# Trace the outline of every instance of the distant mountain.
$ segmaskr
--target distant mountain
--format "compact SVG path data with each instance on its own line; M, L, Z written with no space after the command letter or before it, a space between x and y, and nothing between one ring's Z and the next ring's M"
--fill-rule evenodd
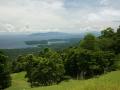
M43 39L60 39L73 38L82 38L88 33L94 34L95 36L99 36L100 34L100 32L96 31L92 31L90 32L76 33L73 34L71 33L57 32L53 32L39 33L33 33L29 35L30 37L35 38L39 38L39 37Z
M58 32L53 32L39 33L33 33L29 35L32 36L64 36L62 35L67 36L82 36L83 37L86 33L90 33L96 35L94 36L99 36L100 34L100 32L96 31L91 31L91 32L77 33L73 33L75 34L70 33Z
M39 40L37 39L41 40L54 39L62 39L75 38L81 38L81 35L77 34L68 33L58 32L48 32L44 33L33 33L28 36L32 38L32 40Z
M26 45L25 41L39 41L43 40L56 39L64 39L79 38L77 39L81 38L79 39L83 38L86 33L82 33L74 34L70 33L72 34L69 33L57 32L49 32L45 33L34 33L30 34L20 33L3 33L5 34L1 33L0 34L0 43L1 41L0 46L0 48L5 48L3 49L8 48L8 49L15 48L21 48L34 47L32 46ZM100 32L88 32L94 34L95 36L99 36L100 34Z
M47 32L45 33L32 33L31 36L39 36L37 35L41 36L45 36L54 35L73 35L71 34L60 32Z

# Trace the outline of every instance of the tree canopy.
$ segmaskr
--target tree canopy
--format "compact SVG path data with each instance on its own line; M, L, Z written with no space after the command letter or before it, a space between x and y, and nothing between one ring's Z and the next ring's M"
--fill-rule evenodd
M2 90L9 87L11 84L11 79L9 69L8 60L7 56L5 56L1 51L0 54L0 90Z

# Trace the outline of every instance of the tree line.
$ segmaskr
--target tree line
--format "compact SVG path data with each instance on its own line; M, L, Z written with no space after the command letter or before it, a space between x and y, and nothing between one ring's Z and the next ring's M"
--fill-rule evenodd
M45 49L39 52L39 54L33 54L18 56L16 60L12 62L11 68L14 73L24 71L26 71L26 76L24 77L28 78L28 82L30 83L31 87L38 86L46 86L60 83L62 81L68 79L86 79L97 76L103 74L107 72L114 71L120 69L120 28L119 26L117 30L115 30L110 27L102 31L100 36L96 37L94 35L90 34L85 35L85 36L80 42L80 43L74 46L67 48L66 48L63 50L56 51L49 48L45 48ZM5 87L10 86L10 79L11 78L7 77L5 78L9 81L7 82L5 82L7 86L3 86L2 84L4 80L2 81L0 81L0 88L4 88ZM3 67L3 64L6 66L7 65L5 62L2 64L0 63L0 71L5 70L5 69L7 67ZM2 62L6 59L0 54L0 62ZM3 72L0 72L0 79L1 77L1 73ZM8 77L9 75L11 73L7 73Z
M3 54L5 53L1 52L0 53L0 90L2 90L9 87L11 84L11 80L9 68L10 68L9 65L8 61L9 63L8 58L8 57Z

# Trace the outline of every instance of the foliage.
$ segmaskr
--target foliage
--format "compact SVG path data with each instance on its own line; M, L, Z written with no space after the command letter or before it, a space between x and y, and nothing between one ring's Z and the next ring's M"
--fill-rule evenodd
M95 75L99 75L105 72L110 71L114 69L114 53L105 51L93 51L95 52L85 49L77 48L72 50L71 50L68 55L67 59L65 63L66 72L68 75L72 75L71 76L79 79L80 78L87 78L91 77Z
M117 32L115 32L115 30L111 28L108 28L102 31L102 35L99 37L100 41L99 45L101 45L101 49L107 51L111 51L115 53L115 54L119 54L120 52L120 47L119 49L120 45L120 26L117 30Z
M118 54L120 53L120 25L119 28L118 28L114 38L114 46L113 49L114 47L114 51L117 55Z
M12 65L12 72L15 73L23 71L25 71L26 66L25 68L27 62L25 58L25 56L20 56L22 55L18 56L16 60L13 60Z
M0 90L7 88L11 85L11 79L9 69L8 65L9 67L8 62L8 60L7 62L8 58L0 52Z
M31 87L36 85L41 86L41 85L44 86L55 84L59 83L63 78L65 70L64 72L64 66L60 56L59 55L59 54L54 51L53 51L49 49L45 49L44 51L44 55L43 56L35 57L32 55L28 55L26 58L28 62L27 63L27 70L26 68L28 80L31 84Z
M100 37L106 38L110 38L114 36L114 28L113 30L110 26L109 28L104 29L106 30L101 31L101 36Z
M80 43L80 47L86 49L90 50L94 50L98 49L97 40L97 39L94 35L90 34L87 34L84 38Z

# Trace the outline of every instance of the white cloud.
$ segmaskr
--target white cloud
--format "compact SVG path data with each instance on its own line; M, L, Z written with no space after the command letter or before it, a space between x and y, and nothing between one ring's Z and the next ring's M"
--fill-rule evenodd
M14 24L15 27L19 27L23 28L26 24L29 24L30 27L35 27L39 29L42 28L46 28L47 26L47 29L52 28L52 27L57 28L62 27L68 23L61 17L63 16L61 16L57 13L63 11L62 2L60 2L57 0L53 0L51 1L56 1L54 2L47 2L51 0L48 0L42 1L43 0L39 1L36 0L36 1L33 2L33 1L27 3L26 6L22 7L23 6L8 6L10 5L6 6L1 6L0 9L0 20L6 23L9 23Z
M0 23L3 25L0 25L1 31L14 31L12 32L19 31L21 32L26 31L32 31L36 32L41 31L57 31L74 32L78 32L87 30L85 28L93 29L95 26L95 28L99 28L104 27L109 25L113 26L118 25L118 22L112 22L115 20L120 20L120 10L118 10L113 6L115 5L110 5L110 8L108 4L111 4L112 0L101 0L100 4L104 4L106 6L97 7L97 4L96 6L92 6L92 5L85 8L80 7L74 8L70 8L70 6L66 8L65 3L70 2L68 1L70 0L66 0L68 2L65 2L65 0L25 0L24 1L18 0L0 0ZM82 2L77 4L82 4L83 0L81 0L81 1ZM92 3L93 2L89 3L86 2L87 5ZM85 6L85 1L84 4ZM75 7L75 2L74 5ZM89 0L85 0L87 1Z
M9 32L14 31L14 26L11 24L5 24L6 29L7 29Z
M88 23L98 27L114 26L113 27L120 25L119 24L119 23L112 22L115 20L120 20L120 10L118 10L111 8L103 8L98 11L93 13L88 14Z

